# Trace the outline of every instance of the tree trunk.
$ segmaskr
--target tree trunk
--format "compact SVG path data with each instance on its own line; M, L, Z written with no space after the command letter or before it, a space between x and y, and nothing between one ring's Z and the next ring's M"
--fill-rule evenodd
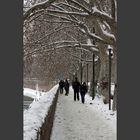
M116 88L117 82L117 54L115 50L114 53L113 61L112 70L112 81L113 81L115 85L114 94L113 100L113 104L112 108L114 111L117 110L117 86Z
M99 93L104 96L104 101L105 105L107 103L109 103L109 95L108 82L109 76L108 78L109 74L108 75L109 71L109 66L108 61L109 63L107 52L106 54L107 47L104 46L106 45L101 45L101 43L99 48L100 50L100 62L101 64L100 69L99 80L98 80L100 83L99 89Z
M115 88L113 100L112 110L115 111L117 110L117 87L115 85Z

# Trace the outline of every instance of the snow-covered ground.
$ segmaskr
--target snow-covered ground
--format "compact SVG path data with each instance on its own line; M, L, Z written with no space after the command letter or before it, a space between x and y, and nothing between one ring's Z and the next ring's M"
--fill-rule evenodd
M30 97L34 99L39 99L41 95L42 96L46 94L46 92L42 92L40 91L27 88L24 88L23 91L23 95L29 97Z
M73 97L73 91L70 87L70 92L69 96L61 95L59 95L56 112L55 117L52 134L51 139L52 140L115 140L117 139L116 132L116 112L110 111L108 109L108 105L104 105L101 97L96 96L94 100L88 95L86 95L86 99L85 104L82 104L81 101L77 102L79 101L74 102Z
M49 108L50 107L55 96L56 92L58 88L58 85L55 86L49 91L44 94L44 96L40 96L40 99L38 100L33 100L35 101L31 104L29 109L24 111L24 123L23 121L24 127L24 140L35 140L36 138L37 132L42 125L43 121L44 123L44 118L45 118L48 112ZM32 90L30 90L31 91L32 91L34 96L35 93L34 92L36 91ZM28 92L29 90L28 88ZM25 91L24 93L26 93ZM28 94L29 96L29 93ZM31 94L30 95L31 97Z
M105 105L102 100L103 96L96 96L94 100L87 94L86 93L85 100L86 98L85 104L82 104L81 101L74 102L73 99L73 91L71 87L69 96L61 95L59 95L57 106L54 123L51 140L105 140L115 140L117 139L116 132L116 112L110 111L108 109L108 105L109 104ZM29 109L24 111L24 140L29 140L31 139L35 140L37 132L41 126L51 104L55 94L58 87L58 85L54 86L51 90L47 92L41 93L35 90L24 88L24 95L36 99L38 94L39 100L33 100L35 101L31 104ZM44 95L45 96L40 96L40 95Z
M23 106L24 104L24 111L29 108L31 103L32 103L32 101L33 99L33 102L39 100L41 96L42 96L46 94L46 92L42 92L38 90L28 89L30 88L25 88L24 87L23 92L24 97L29 97L32 99L25 98L24 99Z
M114 83L111 83L111 95L114 95L114 91L115 87ZM97 83L97 90L96 88L97 91L95 92L99 92L98 89L99 83ZM88 86L89 88L91 83L89 82L88 82Z

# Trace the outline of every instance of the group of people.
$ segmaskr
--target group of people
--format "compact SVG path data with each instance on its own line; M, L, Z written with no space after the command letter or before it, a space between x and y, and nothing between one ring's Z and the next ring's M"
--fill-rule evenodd
M84 105L85 101L85 94L87 93L88 89L87 84L86 86L86 82L83 82L81 85L80 82L78 80L77 76L74 81L72 83L72 87L74 91L74 101L78 100L79 102L79 92L81 96L81 101ZM64 88L66 92L65 95L68 95L69 93L69 87L70 85L67 79L65 81L61 80L60 80L59 84L60 92L61 95L63 92L63 88Z
M80 91L81 99L81 100L84 105L85 101L85 94L87 93L88 89L86 83L87 82L83 82L81 85L80 82L78 80L77 76L75 79L76 80L72 82L72 87L74 91L74 101L76 101L76 98L79 102L79 93Z
M69 92L69 83L67 79L65 80L66 81L60 80L59 84L60 94L63 94L63 89L65 89L65 95L68 96Z

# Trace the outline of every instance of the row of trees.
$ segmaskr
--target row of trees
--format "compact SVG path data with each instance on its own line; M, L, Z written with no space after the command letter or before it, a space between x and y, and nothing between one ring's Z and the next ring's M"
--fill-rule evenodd
M112 61L112 82L117 84L117 73L116 69L117 59L117 48L116 44L117 34L117 9L116 0L56 0L25 0L24 3L24 24L23 28L24 36L24 76L35 76L39 78L45 78L49 80L56 80L60 78L63 73L63 77L68 77L72 74L80 71L80 62L89 63L90 70L92 67L92 54L95 54L98 59L96 63L96 79L99 83L102 79L106 79L108 82L108 48L111 48L113 52ZM105 96L106 102L108 102L108 88L103 89L100 86L100 93ZM90 72L89 77L93 74ZM93 81L92 77L91 79L89 80Z

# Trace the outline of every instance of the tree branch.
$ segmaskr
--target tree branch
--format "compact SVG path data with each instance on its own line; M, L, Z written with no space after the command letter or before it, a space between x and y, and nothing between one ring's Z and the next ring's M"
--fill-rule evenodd
M65 11L55 10L47 9L47 11L53 13L57 13L67 15L75 15L85 17L89 15L90 14L86 13L72 12Z
M37 11L43 9L45 9L51 5L51 3L55 2L57 0L47 0L44 2L40 3L33 6L24 13L23 18L25 20L32 14Z

